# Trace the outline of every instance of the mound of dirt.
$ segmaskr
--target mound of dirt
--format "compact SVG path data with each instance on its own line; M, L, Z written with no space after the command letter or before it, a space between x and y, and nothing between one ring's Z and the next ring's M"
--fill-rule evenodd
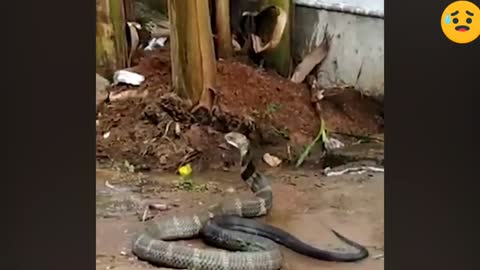
M157 50L142 58L131 70L145 76L145 81L138 87L119 85L108 90L113 95L128 92L134 92L141 95L115 99L100 105L97 109L97 161L127 162L139 169L172 169L183 163L196 159L209 161L201 163L203 167L226 168L237 158L222 145L222 134L210 127L196 125L189 121L181 121L162 108L166 94L170 93L171 85L170 54L168 47ZM257 138L261 142L273 145L282 143L302 147L314 138L320 126L319 116L311 102L310 91L307 86L293 83L273 73L263 71L234 59L218 61L217 84L218 106L222 112L244 119L251 119L255 124ZM350 90L328 89L321 103L321 113L330 131L366 136L383 132L382 106L371 99L363 96L357 91Z

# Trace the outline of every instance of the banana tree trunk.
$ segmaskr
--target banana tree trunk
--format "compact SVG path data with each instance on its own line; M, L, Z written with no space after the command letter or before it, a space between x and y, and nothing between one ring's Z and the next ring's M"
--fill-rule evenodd
M128 54L126 36L124 10L123 1L111 0L96 0L96 72L105 77L110 78L115 70L121 69L126 67Z
M212 31L210 22L209 5L208 0L170 0L168 3L169 16L171 31L170 40L172 67L172 83L175 90L181 97L189 99L193 106L202 107L211 110L213 97L210 89L215 89L216 65Z
M127 22L131 22L135 21L136 18L135 13L135 1L137 0L123 0L124 7L125 11L125 19Z
M215 20L217 33L216 32L217 37L216 42L217 40L217 46L218 56L222 58L228 58L232 56L233 52L232 39L230 21L230 0L215 0L215 16L216 16Z

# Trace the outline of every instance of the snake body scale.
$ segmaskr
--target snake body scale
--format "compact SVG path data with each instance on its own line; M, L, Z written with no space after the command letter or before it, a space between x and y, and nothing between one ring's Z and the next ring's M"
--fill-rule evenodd
M213 270L275 270L281 268L283 259L278 243L304 255L324 260L349 262L359 260L368 256L368 251L362 246L348 239L336 232L331 231L341 240L359 250L355 253L342 253L321 250L304 243L288 233L275 227L252 220L246 219L266 215L272 206L273 193L268 179L256 170L251 157L248 138L239 133L231 132L225 135L226 142L240 150L241 162L241 177L255 194L255 198L249 200L231 199L213 205L194 215L177 216L149 221L146 229L134 238L132 251L138 258L156 264L182 269ZM200 235L207 244L226 249L221 251L189 247L172 241L173 240L193 238ZM225 250L238 251L229 252Z

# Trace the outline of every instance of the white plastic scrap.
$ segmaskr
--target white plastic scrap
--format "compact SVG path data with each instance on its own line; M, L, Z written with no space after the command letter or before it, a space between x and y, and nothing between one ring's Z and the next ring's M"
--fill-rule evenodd
M110 132L107 132L103 134L103 138L106 139L110 136Z
M348 168L338 171L334 171L329 167L325 168L323 173L327 176L336 176L346 174L362 174L368 172L368 171L373 172L379 172L384 173L384 168L375 167L369 166L362 166L358 167L354 167Z
M148 51L153 50L156 46L163 47L164 47L168 38L166 37L161 37L159 38L152 38L149 42L147 46L146 46L144 50Z
M113 80L113 84L115 85L119 83L123 83L138 86L145 80L144 76L130 71L124 70L119 70L114 73Z
M340 141L334 138L327 138L326 142L325 143L325 147L327 150L331 150L340 148L344 147L344 144Z

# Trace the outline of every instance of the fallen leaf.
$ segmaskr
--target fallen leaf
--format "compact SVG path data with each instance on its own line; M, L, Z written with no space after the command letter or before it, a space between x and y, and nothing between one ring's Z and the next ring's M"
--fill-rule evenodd
M264 9L257 14L254 14L254 16L260 18L258 21L259 25L255 25L259 30L261 36L251 34L252 46L254 50L257 54L273 48L277 47L281 40L287 24L288 17L286 12L282 9L276 6L271 6ZM264 45L262 40L269 40ZM250 15L245 13L243 14Z
M137 29L138 29L141 27L138 23L132 22L127 22L128 27L130 36L130 53L129 51L127 66L130 67L131 65L132 58L135 51L138 47L139 43L139 37Z
M296 68L290 80L295 83L302 83L308 75L318 64L322 62L327 55L329 50L330 44L330 40L327 38L325 38L319 47L316 48L305 57L302 61Z

